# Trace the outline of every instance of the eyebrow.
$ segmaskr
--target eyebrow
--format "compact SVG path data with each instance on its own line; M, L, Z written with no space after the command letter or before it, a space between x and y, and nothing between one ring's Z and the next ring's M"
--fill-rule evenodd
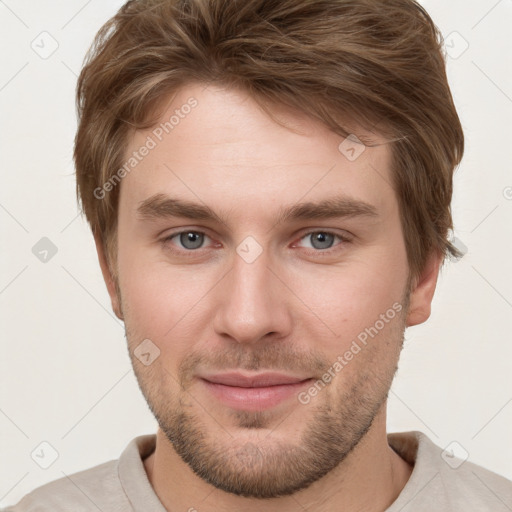
M379 217L377 209L372 205L363 201L346 196L336 196L316 202L304 202L280 208L276 219L276 224L299 220L312 220L357 217ZM153 220L180 217L197 220L209 220L224 224L228 223L229 216L225 211L218 214L206 205L172 197L160 193L152 196L141 202L137 210L137 215L140 220Z

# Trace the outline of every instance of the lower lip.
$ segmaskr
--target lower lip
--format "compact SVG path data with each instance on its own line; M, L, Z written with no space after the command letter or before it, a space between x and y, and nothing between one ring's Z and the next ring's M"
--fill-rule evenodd
M255 388L248 388L231 386L215 383L202 379L202 381L205 385L215 397L226 405L232 408L250 411L255 411L269 408L275 406L299 392L303 388L310 384L313 379L310 379L292 384L279 385Z

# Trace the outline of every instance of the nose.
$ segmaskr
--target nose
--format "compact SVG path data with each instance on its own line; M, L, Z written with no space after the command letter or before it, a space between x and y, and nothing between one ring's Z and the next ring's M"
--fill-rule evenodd
M283 283L287 279L278 278L279 273L276 268L271 268L269 260L264 251L255 261L249 263L236 253L232 269L223 280L222 284L218 291L216 299L218 304L214 321L214 328L216 333L221 336L227 336L242 344L253 344L271 335L277 339L289 335L292 325L291 313L289 309L290 301L290 292Z

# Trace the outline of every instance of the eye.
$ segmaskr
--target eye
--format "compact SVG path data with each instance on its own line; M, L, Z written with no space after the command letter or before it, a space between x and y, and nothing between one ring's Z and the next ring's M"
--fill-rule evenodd
M348 238L338 234L326 231L314 231L307 234L300 239L303 240L310 240L310 247L318 251L325 251L331 249L336 239L338 239L342 242L347 242L351 241Z
M164 239L164 242L169 242L176 238L180 245L181 245L180 249L191 250L200 249L205 239L206 238L210 238L204 233L198 231L188 230L172 234Z
M324 252L329 253L337 249L337 246L344 245L344 243L350 243L350 238L339 234L327 231L318 230L307 233L299 239L301 240L309 241L309 245L303 245L299 242L297 245L307 248L313 249L313 252L318 253ZM164 244L170 243L169 249L176 252L186 252L190 253L202 248L206 240L210 240L210 237L203 232L194 230L183 230L185 231L176 232L169 235L162 240ZM341 243L335 244L337 238Z

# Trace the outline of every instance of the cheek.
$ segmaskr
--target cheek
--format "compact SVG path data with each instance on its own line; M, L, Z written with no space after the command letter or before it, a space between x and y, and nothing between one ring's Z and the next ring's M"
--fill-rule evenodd
M131 332L138 337L153 339L163 348L172 340L173 350L180 351L179 342L194 335L191 330L197 329L204 320L206 300L201 300L216 283L210 279L211 273L201 272L191 266L187 268L172 267L168 262L156 259L146 251L139 249L133 244L130 251L120 251L119 266L120 285L125 321Z
M309 323L311 329L317 332L326 332L328 336L321 339L333 339L336 344L346 344L366 328L371 326L396 303L401 304L406 280L405 256L398 251L389 253L380 247L358 258L354 258L349 264L335 268L320 267L313 272L302 272L300 278L293 280L298 284L294 290L308 308L315 314Z

